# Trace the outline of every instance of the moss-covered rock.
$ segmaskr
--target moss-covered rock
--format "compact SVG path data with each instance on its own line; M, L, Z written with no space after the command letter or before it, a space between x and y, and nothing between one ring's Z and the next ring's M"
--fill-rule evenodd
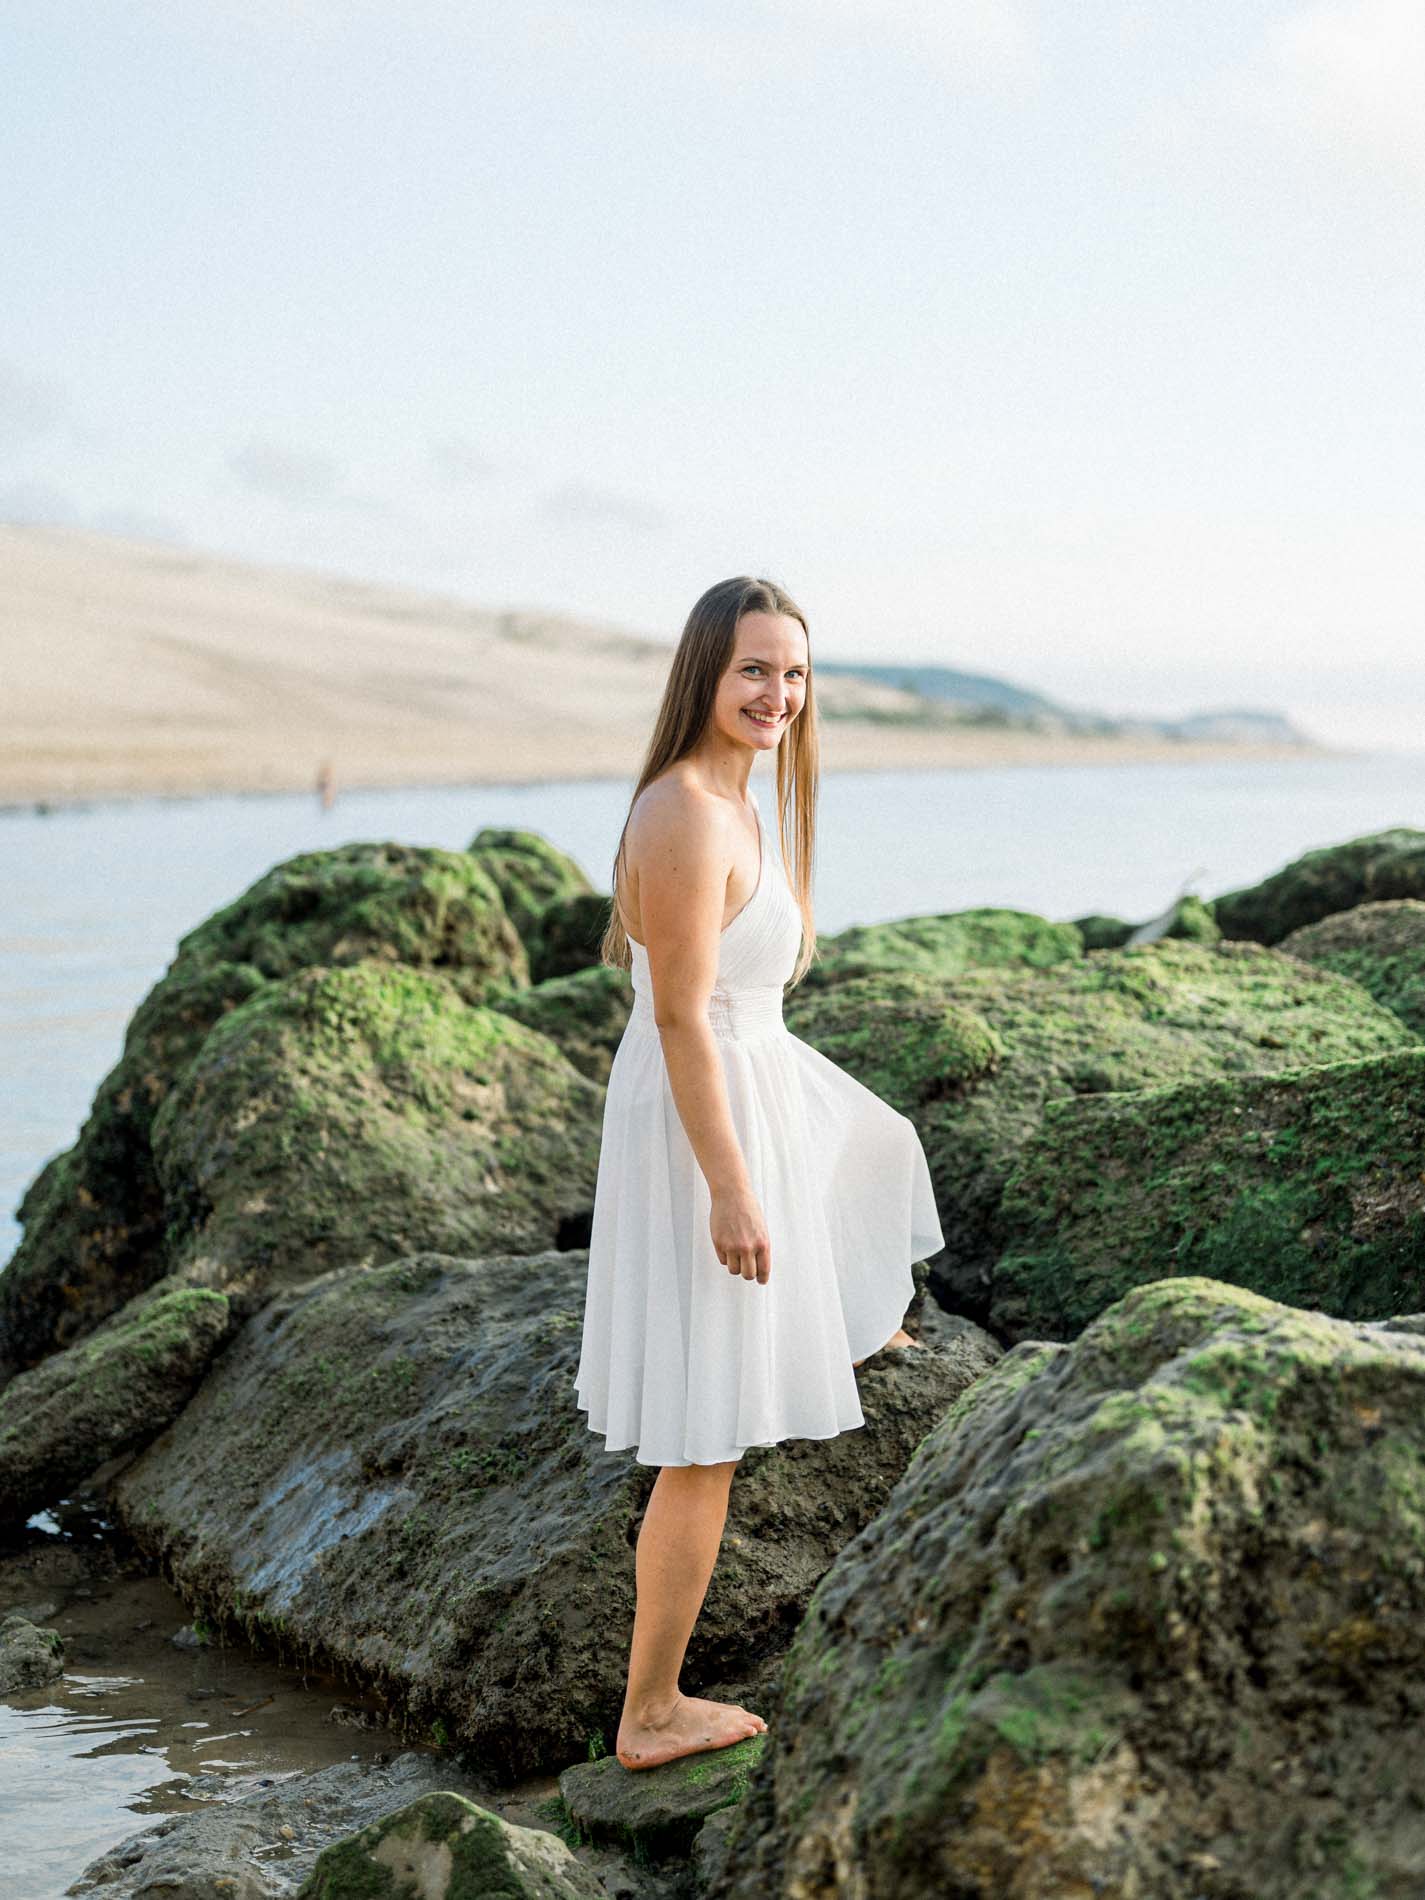
M604 1087L633 1006L633 989L627 973L611 966L601 965L499 993L491 997L490 1006L511 1017L555 1043L580 1074Z
M432 1254L333 1275L276 1301L242 1329L176 1422L114 1481L112 1506L125 1526L203 1616L370 1682L417 1724L437 1722L488 1766L519 1775L612 1751L623 1697L634 1602L633 1539L656 1473L591 1433L573 1393L588 1256L580 1252L463 1261ZM690 1646L682 1686L697 1694L781 1655L826 1564L880 1506L923 1434L994 1355L962 1337L954 1349L881 1352L857 1376L866 1426L831 1439L747 1451L735 1479L723 1550Z
M468 1006L447 978L395 964L364 962L341 968L314 968L264 988L218 1024L155 1118L152 1139L168 1222L167 1245L175 1271L241 1295L245 1311L273 1284L299 1282L336 1265L379 1262L418 1249L533 1252L558 1243L565 1222L587 1220L596 1178L604 1092L577 1072L550 1041L496 1010Z
M1131 941L1156 941L1164 938L1210 944L1219 941L1223 934L1207 904L1194 895L1186 894L1177 900L1169 915L1138 926L1113 916L1093 914L1074 919L1086 952L1127 947Z
M985 908L851 927L835 935L818 937L817 956L798 988L811 991L855 977L898 971L948 979L972 968L1043 968L1078 959L1084 951L1081 936L1073 924L1051 922L1036 914L1006 909Z
M1275 945L1290 932L1367 902L1406 898L1425 899L1425 831L1399 827L1308 852L1259 884L1222 894L1210 906L1225 936Z
M1280 941L1279 950L1353 979L1398 1016L1419 1037L1425 1038L1425 901L1404 899L1365 904L1296 930Z
M223 1294L166 1280L140 1294L87 1337L13 1379L0 1395L0 1523L25 1517L65 1495L105 1460L137 1448L156 1436L188 1400L230 1329L229 1303Z
M1166 941L1035 969L974 969L944 983L908 973L787 996L786 1018L796 1033L831 1056L915 1121L929 1160L947 1247L930 1265L932 1291L950 1309L982 1318L988 1314L990 1269L1005 1242L997 1217L1004 1180L1051 1100L1379 1054L1413 1042L1403 1024L1351 981L1255 945Z
M1425 1887L1425 1840L1418 1826L1425 1678L1425 1338L1288 1308L1236 1287L1192 1277L1155 1281L1110 1307L1070 1346L1024 1341L960 1399L922 1445L885 1509L823 1578L787 1661L785 1695L771 1722L766 1753L735 1816L711 1900L855 1892L866 1900L1057 1900L1090 1893L1181 1900L1405 1894Z
M806 994L799 985L786 999L783 1016L789 1028L906 1115L940 1100L961 1100L967 1090L996 1071L1004 1054L1004 1043L983 1017L952 998L941 981L907 970L852 977Z
M385 962L445 975L468 1001L482 1002L489 988L528 978L526 951L491 874L467 853L386 842L357 842L329 850L301 854L276 865L230 905L220 909L180 940L177 956L188 963L238 962L253 965L268 979L279 979L315 965L343 966L362 961Z
M216 1023L265 985L308 967L370 960L442 974L469 1003L529 981L527 956L490 877L466 854L385 843L357 843L284 861L181 939L173 962L131 1018L120 1063L101 1084L76 1144L43 1168L19 1205L23 1239L0 1279L0 1382L81 1336L170 1269L163 1240L166 1215L151 1152L151 1120Z
M25 1194L17 1212L24 1234L0 1281L0 1386L16 1373L80 1338L166 1271L163 1198L151 1154L152 1117L175 1081L184 1073L214 1023L262 987L263 977L251 964L218 963L212 966L178 965L146 997L129 1024L120 1061L101 1085L76 1144L47 1163Z
M487 827L479 831L469 847L470 856L498 890L504 907L526 948L532 948L539 935L541 914L554 902L592 894L592 884L577 863L536 831Z
M58 1630L39 1627L19 1612L12 1612L0 1620L0 1695L21 1694L44 1685L64 1673L64 1641Z
M751 1773L764 1750L766 1736L760 1733L729 1747L693 1754L652 1769L628 1771L614 1755L573 1765L561 1774L558 1785L570 1819L588 1838L606 1840L653 1858L686 1854L707 1817L743 1799Z
M432 1793L323 1851L299 1892L297 1900L608 1900L603 1882L553 1833L513 1825L455 1792Z
M1348 1318L1371 1319L1425 1307L1425 1048L1372 1059L1051 1105L1007 1185L1000 1214L1008 1245L994 1272L991 1323L1002 1336L1068 1337L1135 1284L1170 1274L1202 1274L1241 1284L1274 1298Z
M531 979L537 984L600 965L600 944L611 918L611 899L607 894L587 893L554 900L540 913L530 949Z

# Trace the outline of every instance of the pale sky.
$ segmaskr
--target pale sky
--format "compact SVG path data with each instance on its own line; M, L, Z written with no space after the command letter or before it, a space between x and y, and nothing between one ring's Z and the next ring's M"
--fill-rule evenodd
M1114 712L1268 703L1341 743L1425 747L1425 241L1425 5L1419 0L666 0L124 0L0 0L0 166L5 292L0 299L0 518L60 521L459 594L478 604L569 610L673 640L699 592L734 571L770 572L812 618L814 658L928 660L993 672Z

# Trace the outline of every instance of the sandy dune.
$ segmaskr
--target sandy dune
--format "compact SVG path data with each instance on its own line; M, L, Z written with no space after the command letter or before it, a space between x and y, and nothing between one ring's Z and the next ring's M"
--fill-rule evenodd
M0 803L170 792L308 789L322 761L330 761L337 788L633 776L651 727L672 647L615 628L563 617L486 611L454 599L62 528L0 525L0 664L3 668ZM1302 755L1300 749L1081 739L958 728L896 727L855 713L894 710L906 697L893 688L828 675L818 683L824 770Z

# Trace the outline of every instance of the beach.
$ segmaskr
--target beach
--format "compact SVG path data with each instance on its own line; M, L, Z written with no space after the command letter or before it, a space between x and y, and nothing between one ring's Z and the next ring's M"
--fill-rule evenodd
M518 784L635 776L652 727L677 630L664 643L617 627L534 611L484 609L438 596L295 568L261 565L182 548L60 528L0 526L0 645L6 677L5 739L0 751L0 805L311 789L325 765L335 791L425 785ZM1300 758L1312 749L1286 744L1201 743L1084 736L959 724L894 723L917 702L893 688L831 674L817 684L824 772Z

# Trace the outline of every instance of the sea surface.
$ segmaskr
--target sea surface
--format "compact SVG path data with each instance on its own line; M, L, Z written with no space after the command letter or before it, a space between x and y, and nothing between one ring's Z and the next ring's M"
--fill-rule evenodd
M73 1142L100 1080L118 1058L130 1014L172 958L179 938L277 863L298 853L375 838L462 849L483 825L537 829L579 861L598 888L605 889L632 784L612 780L343 793L327 811L309 794L146 799L40 811L20 806L0 811L0 1264L20 1238L12 1210L46 1158ZM1142 921L1163 909L1187 885L1205 897L1259 879L1307 849L1398 824L1425 827L1425 754L1317 755L1291 761L1005 768L826 774L819 803L815 894L818 930L979 905L1018 906L1060 919L1098 910ZM773 812L771 772L761 765L754 776L765 815Z

